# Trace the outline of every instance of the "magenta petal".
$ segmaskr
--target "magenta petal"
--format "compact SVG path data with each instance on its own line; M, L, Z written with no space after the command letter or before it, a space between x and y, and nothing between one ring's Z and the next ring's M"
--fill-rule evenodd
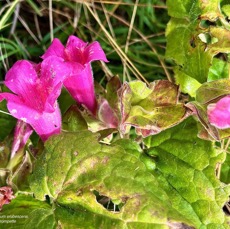
M72 61L77 62L83 65L84 64L86 63L86 57L84 55L84 50L87 44L80 39L74 36L70 36L67 42L65 53L65 56L68 61Z
M33 67L33 64L28 61L24 60L20 61L17 61L10 69L7 73L5 79L5 85L13 92L20 95L28 91L31 86L35 84L37 78L37 74Z
M44 111L46 112L50 112L50 113L54 112L56 108L55 107L55 103L61 92L62 85L63 85L61 81L60 83L56 85L54 89L53 88L52 93L50 93L45 104Z
M84 70L83 70L77 74L77 73L74 75L68 78L64 81L64 85L71 95L77 102L86 106L91 112L95 114L97 105L96 102L95 94L94 89L94 85L92 73L90 64L89 64L85 66Z
M77 62L69 62L71 66L71 72L70 76L77 75L85 69L85 66Z
M26 143L33 131L32 127L28 124L20 120L18 120L15 128L13 144L12 143L11 158L13 158L14 157L17 151L24 147Z
M43 141L47 140L49 136L56 133L60 133L61 125L61 117L58 105L56 101L61 92L61 88L66 77L70 75L72 71L72 66L70 63L66 63L61 57L52 56L47 58L40 64L36 65L27 61L19 61L11 68L7 74L5 84L16 94L6 93L0 93L0 100L6 99L9 112L16 118L25 122L32 126L35 131L39 134ZM20 139L16 139L13 148L13 155L17 151L20 146ZM27 141L27 133L24 133ZM22 139L22 145L26 141Z
M11 101L17 103L21 103L21 99L16 95L6 92L4 92L0 94L0 100L2 97L2 101L4 99L8 101ZM9 111L10 111L11 115L13 112L11 113L10 109Z
M57 103L55 105L56 108L54 112L52 113L45 112L36 120L31 123L31 125L41 138L44 142L45 141L51 136L55 134L59 134L61 131L61 113Z
M84 55L85 60L87 60L84 62L89 63L93 61L101 60L105 62L109 62L108 61L104 52L102 49L100 44L96 41L94 42L85 48Z
M37 84L36 86L37 78L37 74L34 68L34 64L28 61L23 60L15 63L12 67L7 73L6 76L5 85L12 91L20 97L28 106L35 107L40 111L44 108L43 101L39 98L41 94L37 92Z
M61 92L62 84L66 77L70 75L72 70L72 67L70 63L66 63L63 59L58 57L52 56L53 57L49 57L42 62L41 67L40 81L37 86L37 90L41 97L44 97L43 101L45 105L45 111L49 112L53 112L54 110L53 105L60 94Z
M0 102L4 100L4 98L0 93Z
M223 129L230 128L230 96L226 96L218 101L216 104L212 104L208 105L207 110L209 120L212 125L220 129Z
M54 105L55 109L53 113L50 113L46 112L40 113L24 104L19 102L8 101L7 105L8 109L12 115L16 118L25 122L31 125L33 128L41 138L43 141L47 140L49 136L53 134L60 133L61 121L61 116L59 108L57 103L55 104Z
M41 113L36 110L32 108L27 106L28 105L24 103L17 97L13 99L15 100L8 100L7 107L12 116L18 119L28 123L31 124L32 121L37 119L41 114Z
M65 48L62 43L61 43L59 39L55 38L54 38L53 42L51 44L44 54L40 57L43 59L45 59L49 57L49 56L53 56L64 57L64 52Z
M73 35L69 36L69 37L67 41L66 48L69 49L73 49L77 47L80 49L85 47L87 44L88 43L81 40L81 39Z
M54 87L61 82L63 82L66 77L70 75L71 71L71 67L69 63L66 63L64 59L59 57L53 56L52 57L46 58L41 64L41 71L40 75L41 84L45 86L52 87Z

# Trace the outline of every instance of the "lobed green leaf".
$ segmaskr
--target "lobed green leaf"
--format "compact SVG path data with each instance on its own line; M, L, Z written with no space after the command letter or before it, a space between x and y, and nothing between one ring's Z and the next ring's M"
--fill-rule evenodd
M220 182L215 175L216 163L223 163L226 155L221 151L216 150L212 142L199 139L196 135L197 131L196 123L190 118L174 128L169 129L155 136L150 137L144 140L149 149L149 154L155 157L157 171L164 176L169 183L190 206L191 214L195 214L200 219L200 224L197 222L196 228L228 228L229 219L225 215L222 209L230 193L230 187ZM187 211L190 208L186 207Z
M148 88L146 84L140 81L134 81L124 85L122 89L121 96L121 102L122 124L124 129L129 125L136 127L138 133L145 137L151 134L155 134L180 122L186 117L186 110L183 104L178 102L178 87L170 82L165 80L160 80L152 82Z

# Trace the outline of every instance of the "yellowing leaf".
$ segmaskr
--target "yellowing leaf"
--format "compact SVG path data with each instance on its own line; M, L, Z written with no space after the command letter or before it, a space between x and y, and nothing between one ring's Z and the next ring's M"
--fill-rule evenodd
M121 125L124 130L125 127L130 125L136 127L138 133L145 137L152 134L155 134L180 122L186 117L186 110L183 104L178 102L178 87L170 82L166 80L162 80L158 81L154 81L148 88L146 84L140 81L134 81L124 85L121 92L121 103L122 123Z

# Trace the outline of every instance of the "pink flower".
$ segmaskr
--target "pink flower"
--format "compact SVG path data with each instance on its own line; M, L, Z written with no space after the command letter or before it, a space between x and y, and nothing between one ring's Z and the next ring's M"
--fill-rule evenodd
M70 74L70 72L67 66L64 69L63 65L64 59L57 57L48 58L41 63L37 65L25 60L19 61L16 62L6 75L5 84L13 93L3 92L5 93L0 93L0 101L6 98L8 109L12 116L31 125L43 141L47 140L51 135L60 133L61 127L61 116L58 104L57 99L61 92L61 87L66 76Z
M4 187L0 187L0 210L1 210L3 205L8 204L10 203L13 198L15 198L14 194L13 196L13 192L11 188L12 187L5 186Z
M64 81L64 85L71 95L78 103L86 106L92 113L96 113L97 106L94 88L93 76L90 63L97 60L101 60L105 62L108 62L104 52L98 42L94 42L89 45L78 38L74 36L69 36L66 47L63 46L59 39L55 38L50 46L42 57L44 59L51 56L57 56L63 58L65 61L70 63L72 67L72 72L70 76Z
M207 111L208 113L209 122L214 126L220 129L223 129L230 128L230 96L226 96L218 101L217 103L208 105Z

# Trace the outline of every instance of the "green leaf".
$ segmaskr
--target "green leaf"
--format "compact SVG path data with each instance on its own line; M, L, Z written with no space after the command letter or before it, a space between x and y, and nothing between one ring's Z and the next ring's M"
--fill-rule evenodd
M229 40L230 35L230 31L228 29L216 27L211 27L210 30L210 34L212 37L217 39L217 42L214 43L209 45L208 48L208 50L215 55L219 53L230 53L230 38Z
M200 10L198 0L177 0L175 4L175 0L168 0L167 3L168 13L171 17L180 18L187 18L189 15L189 17L191 20L196 19L200 12Z
M43 200L47 194L56 206L55 215L56 219L63 228L73 228L77 225L81 228L99 228L114 224L113 228L138 228L142 227L157 228L168 228L173 225L185 223L196 228L214 228L218 225L222 228L227 228L226 221L222 208L229 195L229 187L220 183L214 174L216 163L223 162L225 154L215 149L211 142L204 141L196 137L197 129L194 121L190 119L181 124L162 133L147 139L146 144L149 148L147 157L142 155L142 150L136 143L126 139L122 139L109 146L98 144L96 135L89 132L64 133L49 139L45 145L45 151L36 164L31 181L31 186L36 198ZM112 211L107 208L108 202L104 204L98 200L98 194L116 205Z
M36 228L51 229L55 229L57 225L55 219L51 206L44 202L36 200L32 196L20 195L18 197L12 200L10 204L6 205L4 205L2 210L0 213L0 224L3 228L10 229L19 228L23 229Z
M229 94L230 92L230 83L229 79L221 79L219 80L213 81L205 83L197 90L196 97L197 102L201 103L202 104L206 104L216 100L217 99L221 98L221 97Z
M229 63L226 62L222 60L217 58L213 58L212 66L210 67L208 77L208 81L212 81L221 79L228 78L228 70L230 66Z
M174 60L176 64L180 66L181 75L180 79L182 82L182 74L186 74L183 82L187 81L188 77L193 78L200 83L206 82L212 69L216 69L214 65L210 70L211 63L214 56L220 53L229 53L230 49L229 37L230 35L228 22L225 20L224 16L220 11L220 4L219 0L208 1L194 0L189 2L180 0L174 1L168 0L169 13L172 17L167 26L166 34L167 42L166 57ZM210 25L203 27L202 24L207 21L216 21L218 18L224 27L210 26ZM176 75L176 80L178 80L178 75ZM215 62L212 64L215 65Z
M107 84L106 87L106 98L112 108L116 111L118 111L118 104L119 102L118 91L122 85L120 79L118 77L114 76L114 78L113 76Z
M71 131L87 130L88 128L87 124L85 120L81 114L81 113L76 105L72 105L67 111L65 114L64 114L62 123L63 125L62 127L64 130Z
M80 228L84 228L90 225L95 225L91 228L99 228L108 225L114 225L114 228L128 227L139 228L147 224L153 227L162 228L168 228L166 225L175 221L183 221L192 224L193 217L182 214L180 209L176 210L172 208L169 199L164 190L164 185L168 186L163 177L159 181L157 174L154 176L139 158L141 151L140 147L134 142L127 140L122 140L110 146L103 145L98 144L94 134L88 132L66 133L52 138L47 141L45 146L46 150L41 158L37 162L31 182L31 187L34 192L36 198L44 200L46 195L49 195L52 200L66 210L56 209L56 213L60 224L72 229L78 224ZM123 203L123 207L115 214L107 209L96 200L95 191L117 203ZM69 142L72 142L71 147L65 148ZM170 223L167 218L171 219ZM172 192L176 195L176 192Z
M210 0L206 1L200 0L199 1L201 4L202 13L201 18L206 20L215 21L220 17L224 16L221 14L220 7L220 0Z
M166 34L167 40L167 42L166 57L172 59L179 65L183 66L186 59L187 53L193 51L193 47L191 45L193 41L194 37L193 33L197 25L196 22L192 23L187 23L189 22L185 19L171 18L167 26ZM178 41L180 41L179 45Z
M131 103L135 103L134 104L139 102L149 96L152 92L151 88L148 88L145 83L144 83L141 81L132 81L134 82L130 82L129 87L130 85L131 93L132 91Z
M178 68L174 68L174 70L175 76L174 76L176 80L176 85L177 83L180 87L180 90L184 93L188 93L191 97L195 97L196 96L196 92L197 90L201 85L198 81L193 78L192 78L183 72Z
M57 137L51 137L45 144L45 150L43 154L37 162L36 167L34 171L32 176L31 187L35 194L36 198L44 200L46 194L52 198L56 198L63 188L64 181L66 180L67 171L71 168L71 166L74 162L79 160L83 157L91 152L98 152L101 147L98 143L98 135L92 133L88 131L80 131L82 132L66 133L61 134Z
M198 45L185 56L184 68L184 72L188 75L197 80L198 82L203 83L207 81L208 74L210 65L211 65L212 61L212 54L211 56L210 52L205 52L203 51L204 47L201 46L203 45Z
M223 163L226 154L219 150L216 150L212 142L202 140L197 137L197 130L196 123L190 118L174 128L169 129L155 136L152 136L144 140L149 149L149 155L154 156L156 162L156 169L161 175L165 177L168 182L190 206L190 211L197 216L202 223L200 225L196 224L196 228L227 228L229 227L227 223L228 220L223 211L222 208L227 200L230 193L230 186L226 186L218 180L214 173L217 163ZM172 198L171 202L175 202Z
M90 228L88 229L105 228L125 228L124 223L117 217L113 217L114 213L107 214L107 215L103 214L99 214L102 212L98 212L98 214L96 214L89 210L84 208L79 205L75 204L76 195L72 194L71 196L70 194L61 199L60 197L60 201L66 206L62 208L56 208L55 210L55 214L56 216L59 220L59 224L62 228L67 229L73 229L77 228L81 229ZM86 192L84 195L86 197L86 201L88 201ZM89 197L92 199L96 197L93 195ZM69 209L66 208L67 205Z
M229 20L230 18L230 4L227 4L223 6L222 9L222 10L228 18Z
M61 113L63 114L68 110L71 105L76 104L76 102L70 95L65 88L63 88L61 94L58 99L58 100L60 107Z
M121 94L122 124L124 129L130 125L136 127L138 133L144 136L148 136L150 134L155 134L180 122L185 118L186 114L186 110L184 106L178 102L178 87L170 82L165 80L161 80L152 82L148 88L146 84L140 81L134 81L124 85L122 89Z
M212 54L209 52L204 52L204 45L197 39L198 33L193 31L197 31L199 26L198 21L193 22L189 22L185 19L172 18L168 24L166 34L167 38L167 42L166 57L175 60L176 64L182 67L181 71L190 77L195 79L201 83L206 82L210 65L212 60Z

